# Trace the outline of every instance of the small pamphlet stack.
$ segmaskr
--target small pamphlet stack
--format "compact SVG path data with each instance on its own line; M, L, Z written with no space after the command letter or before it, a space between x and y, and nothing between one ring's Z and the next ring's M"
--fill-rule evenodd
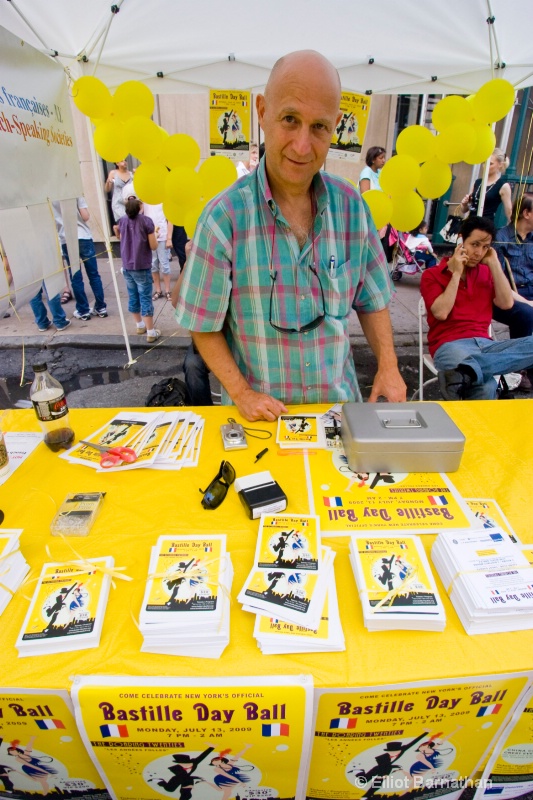
M340 651L344 649L344 640L339 618L333 567L334 552L329 548L321 545L318 516L282 513L262 515L258 535L253 567L238 597L244 609L258 615L254 633L263 654Z
M461 621L468 634L504 632L533 628L533 570L525 550L513 542L509 535L500 528L495 526L485 530L465 532L449 531L441 533L437 538L432 549L432 559Z
M0 615L2 614L9 602L29 571L29 566L26 561L19 548L19 540L22 530L18 529L14 529L10 530L6 529L0 535Z
M147 583L140 614L140 626L144 639L141 650L145 652L205 658L219 658L230 641L230 593L233 575L231 559L226 550L226 535L209 535L203 536L161 536L152 550Z
M108 598L114 559L110 556L85 561L44 564L25 619L15 645L21 656L44 655L98 647Z
M364 624L369 631L392 630L443 631L446 622L444 609L420 538L415 535L398 535L376 536L352 535L350 542L350 558L363 609Z

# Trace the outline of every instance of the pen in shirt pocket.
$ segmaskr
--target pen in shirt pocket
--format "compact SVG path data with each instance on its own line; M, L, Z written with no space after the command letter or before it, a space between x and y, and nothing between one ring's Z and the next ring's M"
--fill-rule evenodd
M329 271L329 276L333 278L336 274L336 263L335 256L331 255L329 262L329 266L328 273Z

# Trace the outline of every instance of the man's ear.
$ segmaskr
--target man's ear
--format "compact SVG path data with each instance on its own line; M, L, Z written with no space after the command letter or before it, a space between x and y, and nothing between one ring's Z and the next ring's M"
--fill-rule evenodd
M258 121L261 128L263 129L263 125L262 122L264 117L265 111L265 96L259 93L256 97L256 109L258 117Z

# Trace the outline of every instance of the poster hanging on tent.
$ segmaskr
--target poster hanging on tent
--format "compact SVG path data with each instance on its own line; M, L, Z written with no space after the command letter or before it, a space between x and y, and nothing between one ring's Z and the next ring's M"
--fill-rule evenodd
M211 89L209 93L209 146L211 151L224 155L236 161L248 161L251 125L251 96L250 92L238 90L225 90Z
M340 105L341 117L334 133L328 156L329 158L346 159L356 162L360 160L360 156L363 146L370 111L371 99L369 95L350 92L342 92Z

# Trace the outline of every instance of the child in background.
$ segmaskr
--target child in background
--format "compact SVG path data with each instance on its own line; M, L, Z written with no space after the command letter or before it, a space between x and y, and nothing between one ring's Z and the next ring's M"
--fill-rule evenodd
M424 263L426 268L435 266L437 262L431 243L427 236L428 226L427 222L422 221L417 227L410 232L405 244L417 260Z
M125 205L126 213L114 227L114 231L120 242L123 275L126 281L128 293L128 310L132 313L136 323L136 332L141 335L147 332L147 343L154 343L161 335L159 330L154 329L152 293L153 284L151 268L152 262L152 251L157 249L157 243L154 222L142 213L142 202L132 193L128 198Z
M165 217L162 204L154 205L149 205L144 203L144 214L154 221L157 244L157 249L152 252L152 264L151 268L154 285L155 290L152 299L156 300L164 296L169 300L171 299L170 282L170 265L169 261L170 249L172 245L172 237L173 225ZM161 275L164 283L164 292L162 291L161 282Z

